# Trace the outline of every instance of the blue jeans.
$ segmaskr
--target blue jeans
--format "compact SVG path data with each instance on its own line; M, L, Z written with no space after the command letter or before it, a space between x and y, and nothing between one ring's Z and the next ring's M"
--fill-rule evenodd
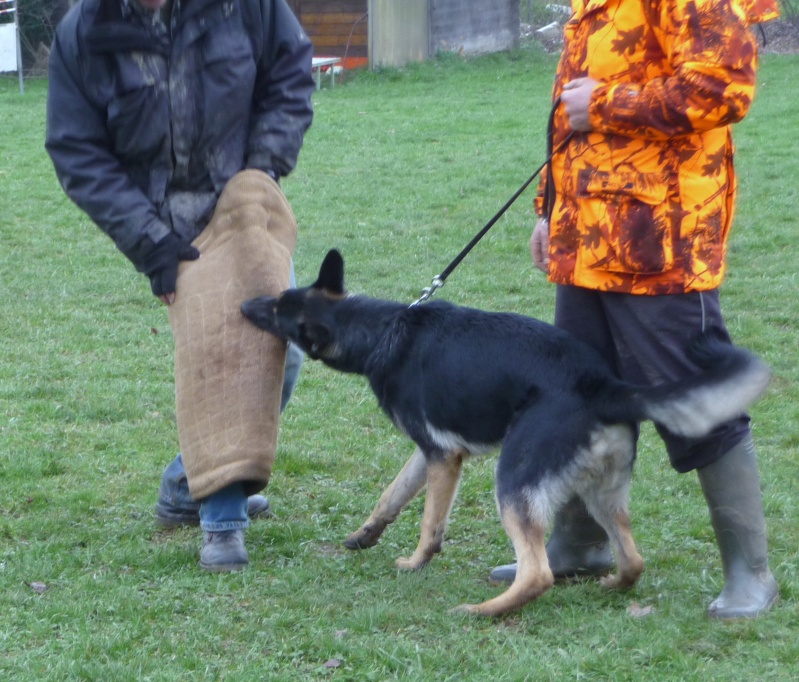
M163 472L159 493L159 500L174 508L184 510L199 510L201 529L213 532L246 528L250 523L247 511L248 499L242 482L231 484L200 501L195 501L190 495L186 473L180 452ZM293 344L289 344L287 351L285 373L282 390L280 411L283 411L290 399L299 376L304 357L302 351ZM290 279L290 287L296 287L294 268L292 263Z

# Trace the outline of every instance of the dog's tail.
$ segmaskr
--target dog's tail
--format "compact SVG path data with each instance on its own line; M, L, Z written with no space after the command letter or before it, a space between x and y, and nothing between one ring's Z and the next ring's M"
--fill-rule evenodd
M759 357L724 340L715 332L698 335L689 348L689 357L701 368L698 373L681 381L650 387L641 387L622 384L611 387L602 402L609 408L601 417L613 421L642 421L648 419L664 427L673 434L685 437L701 437L717 426L740 415L765 392L771 376L770 369ZM627 418L617 418L626 413Z

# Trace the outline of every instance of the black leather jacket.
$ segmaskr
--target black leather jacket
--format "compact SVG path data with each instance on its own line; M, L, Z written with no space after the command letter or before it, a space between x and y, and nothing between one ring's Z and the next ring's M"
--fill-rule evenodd
M315 86L311 71L312 45L284 0L175 0L170 24L157 31L123 0L82 0L66 15L57 28L50 59L46 146L65 192L107 234L135 265L140 266L149 249L172 229L190 241L206 226L223 186L238 170L256 168L282 176L292 171L313 114L311 96Z

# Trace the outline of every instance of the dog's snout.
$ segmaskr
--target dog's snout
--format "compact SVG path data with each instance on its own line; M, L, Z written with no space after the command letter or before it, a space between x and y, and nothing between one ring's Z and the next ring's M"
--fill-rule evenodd
M274 333L276 325L277 301L274 297L262 296L245 300L240 306L240 310L244 317L261 329Z
M256 321L261 317L268 313L274 314L274 306L270 305L264 305L264 302L259 298L253 298L244 301L241 305L241 311L243 315L252 321Z

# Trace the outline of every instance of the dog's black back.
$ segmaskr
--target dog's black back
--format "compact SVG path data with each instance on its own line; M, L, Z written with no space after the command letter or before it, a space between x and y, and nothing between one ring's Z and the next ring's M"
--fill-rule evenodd
M548 409L582 411L589 410L591 419L597 418L592 387L615 381L603 359L594 351L564 332L535 319L507 313L491 313L441 302L432 302L424 305L395 310L364 371L382 408L424 451L431 453L448 451L444 444L456 443L469 452L485 451L501 444L516 415L534 409L546 421ZM546 466L557 468L557 463L551 459ZM440 433L437 439L430 434L432 429ZM449 440L441 434L451 434Z

